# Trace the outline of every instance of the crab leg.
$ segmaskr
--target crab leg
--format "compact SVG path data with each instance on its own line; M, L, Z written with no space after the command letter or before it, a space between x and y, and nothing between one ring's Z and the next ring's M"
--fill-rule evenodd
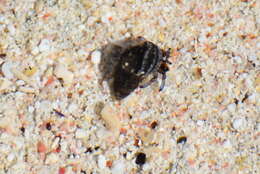
M152 84L154 82L155 82L158 77L158 73L155 73L152 79L150 80L146 83L140 86L140 88L145 88Z
M162 80L159 91L162 91L165 85L166 75L166 73L164 71L162 74Z

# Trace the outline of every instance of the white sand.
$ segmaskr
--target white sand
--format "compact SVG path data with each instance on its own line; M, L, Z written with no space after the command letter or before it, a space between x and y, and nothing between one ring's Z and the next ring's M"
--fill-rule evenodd
M222 173L237 174L259 174L260 69L260 20L260 1L254 0L207 1L185 0L147 0L143 1L127 0L21 0L17 1L7 0L0 0L0 174L104 174L108 173L117 174L165 174L169 173L218 174ZM167 77L165 89L159 94L158 90L160 81L144 89L138 89L121 102L112 101L107 84L99 85L100 73L97 65L100 61L99 49L107 43L125 38L131 36L142 36L165 49L172 48L171 60L173 63ZM140 168L135 162L137 152L144 152L147 158L145 164ZM178 137L187 136L187 143L177 144ZM159 124L153 129L151 125L154 121Z

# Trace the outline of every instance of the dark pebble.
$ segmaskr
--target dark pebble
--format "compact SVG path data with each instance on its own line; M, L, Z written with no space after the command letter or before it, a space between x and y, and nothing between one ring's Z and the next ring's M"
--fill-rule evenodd
M135 162L136 164L141 166L141 165L145 164L146 160L146 154L141 152L137 154Z
M46 129L49 130L51 130L52 126L51 127L51 123L48 122L46 125Z
M187 137L183 136L179 137L177 140L177 144L185 144L187 140Z

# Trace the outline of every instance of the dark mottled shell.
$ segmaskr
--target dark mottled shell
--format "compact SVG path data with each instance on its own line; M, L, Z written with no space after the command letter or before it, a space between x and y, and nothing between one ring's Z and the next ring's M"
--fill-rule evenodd
M120 60L116 67L114 74L114 80L113 85L115 96L117 99L121 99L127 96L139 86L139 84L146 76L155 71L158 71L162 58L162 53L161 49L151 42L147 41L145 41L138 45L133 46L125 50L120 57Z

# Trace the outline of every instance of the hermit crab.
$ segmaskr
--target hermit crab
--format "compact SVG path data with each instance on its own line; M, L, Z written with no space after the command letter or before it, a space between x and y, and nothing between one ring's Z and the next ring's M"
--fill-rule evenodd
M165 85L166 73L169 69L168 64L172 64L168 59L170 56L170 48L166 51L160 48L155 44L141 37L136 38L130 38L120 42L118 42L114 48L117 51L114 51L114 61L112 61L114 64L112 75L113 80L111 85L113 92L114 96L118 101L126 97L138 87L143 88L148 86L157 80L159 74L161 74L162 80L159 91L162 91Z

